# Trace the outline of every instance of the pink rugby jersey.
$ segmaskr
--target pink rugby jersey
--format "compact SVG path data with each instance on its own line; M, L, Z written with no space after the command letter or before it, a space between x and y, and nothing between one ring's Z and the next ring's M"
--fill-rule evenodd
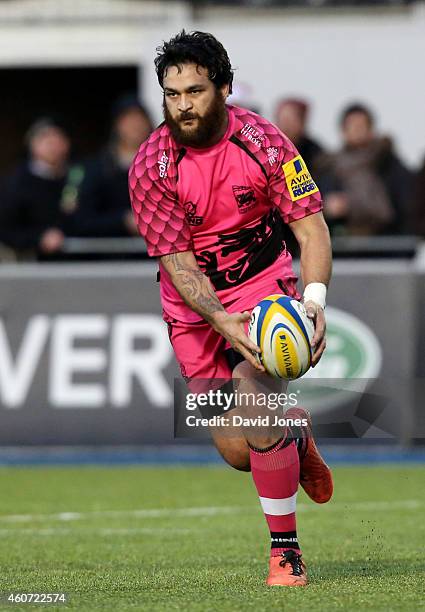
M319 191L294 144L271 123L253 112L238 107L228 106L228 128L220 142L210 148L198 149L177 145L165 123L158 127L142 145L130 169L129 180L131 202L140 233L145 239L149 256L155 257L192 250L202 271L209 277L223 306L231 312L252 309L265 292L275 285L276 279L293 287L296 279L292 269L292 259L283 239L283 225L321 211L322 203ZM168 274L160 263L160 282L161 298L165 317L187 322L200 321L201 317L186 305L174 287Z

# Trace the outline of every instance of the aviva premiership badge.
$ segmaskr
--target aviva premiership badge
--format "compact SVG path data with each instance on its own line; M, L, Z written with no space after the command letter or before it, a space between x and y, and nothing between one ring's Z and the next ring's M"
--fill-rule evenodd
M288 190L291 198L294 202L308 195L318 192L319 190L311 176L302 157L299 155L283 165L282 167L285 177Z

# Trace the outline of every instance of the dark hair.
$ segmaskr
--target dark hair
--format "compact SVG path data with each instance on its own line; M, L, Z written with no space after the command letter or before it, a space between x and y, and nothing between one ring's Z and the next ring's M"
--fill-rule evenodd
M26 148L30 146L33 140L46 130L51 129L55 129L61 132L66 138L70 139L69 129L65 122L61 117L57 116L44 116L46 117L41 117L34 121L28 129L25 135L24 141Z
M138 95L132 92L128 92L121 95L116 99L111 108L111 118L114 123L121 115L126 113L131 110L135 109L145 116L147 120L150 124L153 130L153 124L152 119L149 112L147 108L139 99Z
M364 114L367 118L371 127L374 123L374 117L370 109L364 105L360 103L354 103L346 107L342 112L340 118L340 125L343 126L346 120L349 115L355 113L359 113Z
M212 34L198 31L188 33L183 29L180 33L156 49L158 53L154 63L159 83L162 88L164 75L169 66L179 66L183 64L192 63L207 69L209 78L218 89L225 85L229 85L229 93L232 93L233 72L227 52L223 46Z
M295 107L304 121L307 117L309 112L309 104L304 100L300 98L283 98L278 101L276 107L275 114L276 118L279 115L282 108L287 105L291 105Z

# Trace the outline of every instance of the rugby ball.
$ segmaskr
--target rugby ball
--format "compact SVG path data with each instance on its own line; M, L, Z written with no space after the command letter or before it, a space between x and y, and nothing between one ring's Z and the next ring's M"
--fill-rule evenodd
M260 347L262 352L257 357L270 375L276 378L281 378L291 380L298 378L305 374L310 369L312 354L311 343L314 333L314 324L307 316L303 304L296 300L287 296L278 294L269 296L261 300L252 312L248 330L249 338Z

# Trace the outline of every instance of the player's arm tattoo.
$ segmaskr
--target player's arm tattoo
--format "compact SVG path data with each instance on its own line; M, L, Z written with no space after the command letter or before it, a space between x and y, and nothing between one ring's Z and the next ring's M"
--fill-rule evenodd
M188 306L193 310L208 320L210 316L219 311L224 311L224 308L218 298L209 279L199 268L195 267L196 263L192 264L185 262L181 253L174 253L162 257L161 260L172 279L174 285Z

